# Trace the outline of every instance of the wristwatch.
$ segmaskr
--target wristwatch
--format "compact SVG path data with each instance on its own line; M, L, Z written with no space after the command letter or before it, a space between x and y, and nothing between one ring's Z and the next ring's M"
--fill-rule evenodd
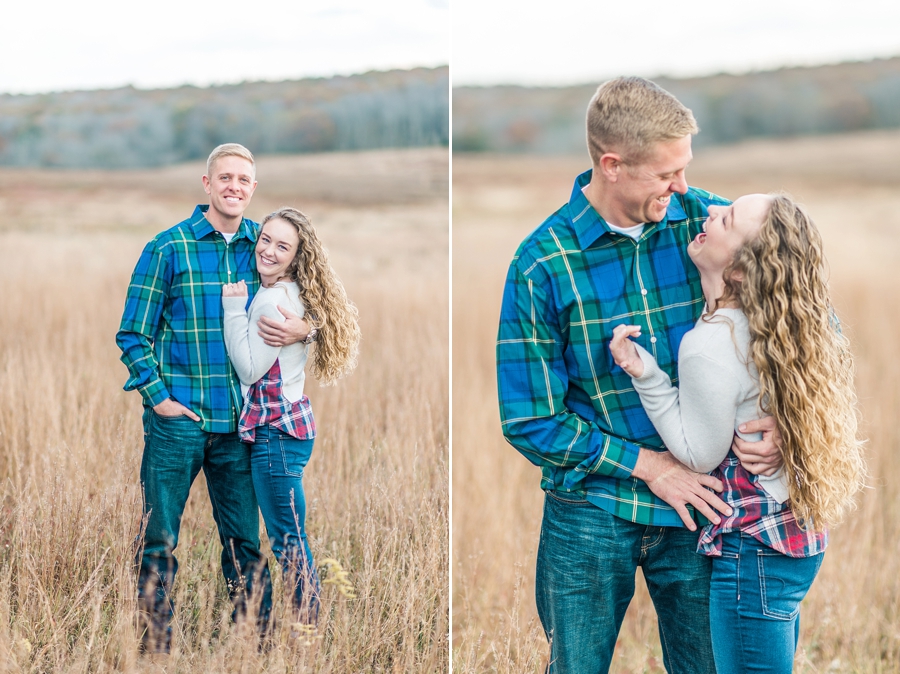
M309 345L316 341L318 333L318 328L312 328L309 332L305 339L300 342L306 345Z

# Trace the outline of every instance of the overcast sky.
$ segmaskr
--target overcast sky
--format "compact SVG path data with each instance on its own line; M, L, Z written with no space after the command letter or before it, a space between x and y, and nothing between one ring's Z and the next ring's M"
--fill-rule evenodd
M263 79L274 80L359 73L367 70L445 65L452 60L453 84L564 84L593 82L620 74L687 76L774 68L785 65L808 65L900 55L900 2L885 0L756 0L753 4L726 0L563 0L553 3L516 0L257 0L201 2L194 0L155 0L151 3L126 3L110 0L83 0L79 2L20 0L4 6L0 56L0 92L15 93L114 87L130 84L145 88L211 84Z
M4 4L0 49L0 93L22 93L117 87L130 84L144 88L168 87L188 83L202 85L264 79L277 80L422 66L446 65L449 61L450 0L251 0L235 1L157 0L134 3L110 0L61 1L17 0Z
M776 68L785 65L813 65L900 55L900 2L889 0L758 0L751 3L732 0L562 0L551 3L525 3L520 0L451 0L453 29L452 74L454 84L554 84L591 83L622 74L647 76L662 75L686 76Z

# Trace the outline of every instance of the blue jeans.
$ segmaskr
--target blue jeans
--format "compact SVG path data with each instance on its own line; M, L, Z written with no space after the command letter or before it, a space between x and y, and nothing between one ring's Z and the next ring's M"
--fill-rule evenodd
M537 560L536 595L538 612L546 634L551 643L549 674L588 674L608 672L621 622L634 593L636 569L641 567L658 616L658 625L665 667L670 674L715 674L709 629L709 592L710 560L696 553L697 534L681 528L640 525L617 517L575 495L549 491L545 495L544 512Z
M251 452L252 478L271 546L283 570L285 584L293 589L293 601L301 622L314 625L318 617L320 587L305 529L306 504L302 484L303 472L312 452L314 440L299 440L274 427L266 425L256 429L256 436Z
M271 607L271 587L267 562L260 552L258 508L251 477L249 448L239 441L237 433L219 434L203 432L197 424L185 416L163 418L147 407L143 416L145 443L140 472L143 494L143 510L146 523L142 549L139 553L138 599L145 630L142 641L145 648L155 651L169 651L174 607L170 591L179 565L174 553L178 543L181 520L192 483L203 468L222 550L221 559L222 571L234 605L233 620L247 611L247 599L256 581L261 592L260 626L265 628Z
M800 603L807 593L821 565L824 553L811 557L795 558L784 555L766 546L751 536L736 531L723 535L723 556L713 558L710 605L711 627L717 674L760 673L791 673L799 635L799 617Z

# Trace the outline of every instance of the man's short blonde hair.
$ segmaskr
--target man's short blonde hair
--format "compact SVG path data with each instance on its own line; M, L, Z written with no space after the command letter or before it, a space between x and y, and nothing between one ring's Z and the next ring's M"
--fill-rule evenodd
M236 156L245 159L250 162L252 167L254 180L255 180L255 161L253 155L248 149L241 145L236 143L227 143L220 145L213 150L207 161L207 176L211 179L212 167L217 160L227 156Z
M645 162L656 142L677 140L700 131L691 111L671 94L649 80L637 77L620 77L603 83L597 90L588 107L586 120L588 149L593 165L597 166L602 155L608 152L617 152L627 162L635 164Z

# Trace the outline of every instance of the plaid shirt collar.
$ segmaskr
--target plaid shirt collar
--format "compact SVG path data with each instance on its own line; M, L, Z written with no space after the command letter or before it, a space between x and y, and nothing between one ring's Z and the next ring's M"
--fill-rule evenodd
M584 195L583 190L590 182L592 175L592 168L577 176L569 202L569 206L575 231L576 238L582 250L587 249L602 236L612 232L605 220L600 216ZM674 194L670 201L666 215L663 220L658 223L646 223L644 235L666 228L670 219L675 222L685 220L687 216L680 199Z
M197 205L189 220L190 225L195 237L198 241L209 235L213 234L217 231L206 217L209 207L208 203L207 205ZM253 228L250 223L246 218L242 218L240 225L232 241L242 238L248 239L251 243L255 243L256 239L256 235Z

